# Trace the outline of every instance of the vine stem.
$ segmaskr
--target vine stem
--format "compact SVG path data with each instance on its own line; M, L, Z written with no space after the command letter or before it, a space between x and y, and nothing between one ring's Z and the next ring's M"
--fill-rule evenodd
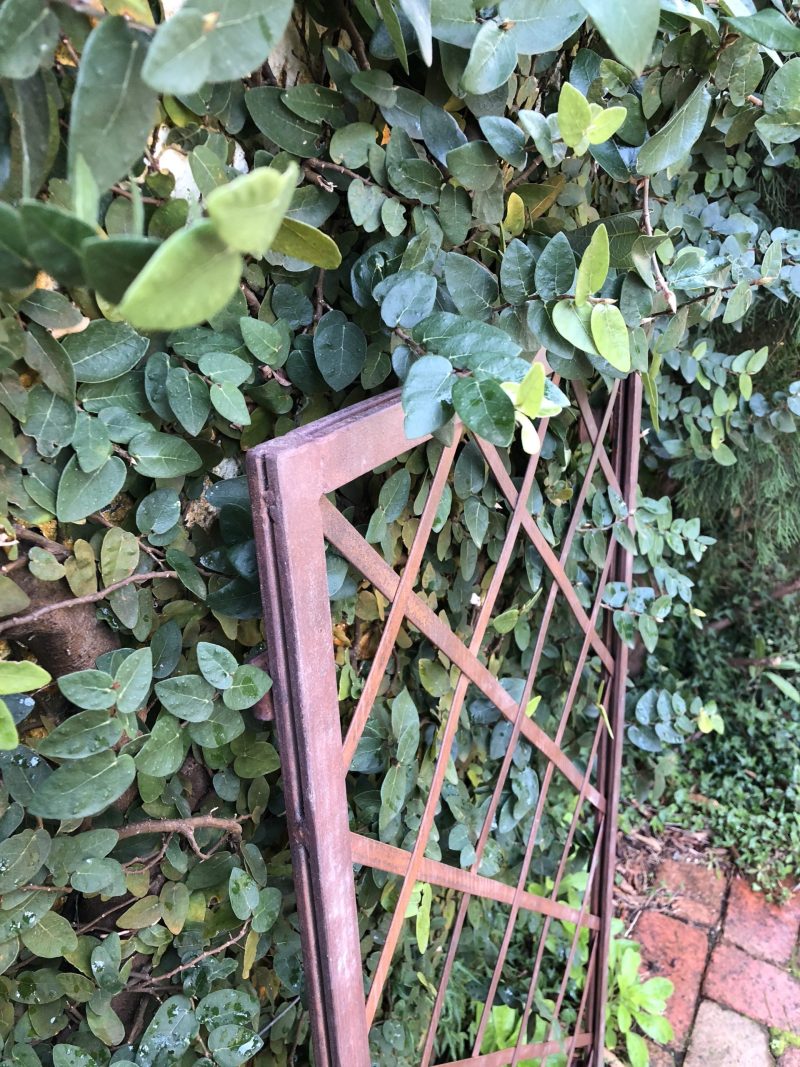
M194 836L197 829L218 829L241 837L242 831L240 822L235 819L218 818L211 814L182 819L169 819L163 820L151 819L129 824L117 830L120 839L152 833L179 833L187 839L193 851L202 859L210 858L200 848Z
M168 579L178 579L178 572L171 570L153 571L141 574L135 574L112 584L94 593L45 605L27 614L15 616L5 620L0 625L0 633L16 627L30 623L59 610L73 607L77 605L97 602L104 599L111 593L128 585L141 583L161 578Z
M667 284L660 267L656 254L653 252L652 258L653 271L658 287L666 300L670 310L673 314L677 313L677 301L675 295ZM642 221L646 235L653 236L653 231L649 205L650 177L644 177L642 184L643 201L642 214Z
M219 954L229 947L239 942L249 932L250 921L248 920L238 934L228 940L221 945L205 951L187 962L162 975L156 975L130 991L137 992L145 991L148 986L166 981L196 966L203 960Z

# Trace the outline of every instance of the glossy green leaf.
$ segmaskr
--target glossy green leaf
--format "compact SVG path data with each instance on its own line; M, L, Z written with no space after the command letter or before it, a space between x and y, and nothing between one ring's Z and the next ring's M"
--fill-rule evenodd
M517 62L517 48L515 35L510 31L513 27L487 19L481 26L472 45L468 62L461 79L461 83L465 92L479 95L489 93L506 83L515 69Z
M641 148L638 155L637 169L641 174L652 175L673 166L686 156L703 131L711 102L711 97L706 87L705 83L701 83L682 106Z
M113 456L99 468L89 473L81 470L75 457L70 459L62 472L58 485L56 513L61 522L74 522L85 518L89 515L104 508L112 502L122 488L126 477L126 465L118 456Z
M641 74L646 65L652 51L659 22L659 0L578 0L592 20L617 59L637 74Z
M341 263L341 253L335 241L320 230L296 219L285 218L272 241L272 247L275 251L324 269L336 269Z
M331 311L321 317L314 334L314 354L317 366L326 383L334 390L341 390L354 381L359 374L366 358L366 338L358 326L348 320L344 314L338 311Z
M514 427L514 410L512 402L504 391L495 381L472 378L459 378L452 387L452 400L456 411L467 427L492 444L503 446L509 445L513 437Z
M631 370L630 344L628 330L621 313L615 305L607 304L595 304L591 311L591 327L592 337L599 353L617 370L624 373Z
M116 756L109 751L64 764L57 769L37 787L27 808L32 814L45 819L60 820L91 817L103 811L122 795L134 779L135 771L133 759L128 755Z

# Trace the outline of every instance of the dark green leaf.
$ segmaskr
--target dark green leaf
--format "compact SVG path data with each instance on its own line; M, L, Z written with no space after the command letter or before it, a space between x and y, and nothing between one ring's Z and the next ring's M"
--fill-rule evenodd
M456 381L452 390L453 403L456 411L467 427L492 444L506 446L510 444L514 434L514 407L509 397L497 382L490 379L462 378Z

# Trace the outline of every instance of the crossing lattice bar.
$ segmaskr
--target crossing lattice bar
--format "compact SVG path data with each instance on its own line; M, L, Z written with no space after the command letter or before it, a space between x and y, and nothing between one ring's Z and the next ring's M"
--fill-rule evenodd
M496 903L507 918L472 1039L471 1056L447 1063L505 1067L560 1052L569 1063L601 1067L627 653L602 609L605 584L631 580L631 558L608 532L603 563L585 608L566 563L585 519L587 493L601 479L633 509L638 471L640 379L614 382L598 406L580 383L569 383L589 461L571 502L571 521L562 532L558 555L543 535L528 505L540 457L528 458L522 478L514 480L497 448L471 434L508 514L502 549L476 608L469 640L462 639L419 593L419 577L442 495L467 435L457 426L451 443L442 448L413 540L398 573L334 503L337 491L428 440L408 441L403 430L403 413L397 393L371 399L253 449L248 455L273 703L281 756L316 1064L336 1067L370 1067L369 1030L383 1009L406 913L417 883L425 882L458 898L429 1018L419 1047L419 1067L442 1062L436 1037L471 899ZM437 735L437 754L414 843L407 848L382 842L350 828L348 772L378 696L401 628L406 627L438 649L458 671L446 720ZM469 869L426 856L466 695L474 686L511 726L511 735L493 786ZM325 551L330 545L389 605L362 690L348 721L342 720L337 684ZM518 700L499 682L482 657L483 646L510 564L521 546L533 546L550 580L521 697ZM514 884L480 873L482 860L507 787L518 739L546 762L525 850ZM510 945L522 915L542 921L526 988L517 991L523 1008L515 1046L492 1052L481 1052ZM572 628L582 641L555 731L546 730L525 713L535 689L554 611L567 610ZM354 865L393 876L400 883L376 964L366 973L358 919ZM531 864L547 803L557 775L575 790L573 810L549 894L531 891ZM609 714L596 720L585 765L564 751L565 735L590 658L602 675ZM544 1040L531 1041L529 1025L553 922L574 929ZM559 898L578 832L593 838L581 903L576 907ZM589 938L580 1002L571 1011L575 1021L565 1030L560 1019L581 939ZM544 440L548 420L541 420L538 430Z

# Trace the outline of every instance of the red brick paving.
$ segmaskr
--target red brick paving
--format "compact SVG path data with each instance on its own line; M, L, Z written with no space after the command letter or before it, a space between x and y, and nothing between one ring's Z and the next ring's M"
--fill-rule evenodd
M776 964L786 964L790 962L800 929L800 901L781 906L767 902L762 894L754 892L743 879L735 878L731 885L724 927L724 939L751 954Z
M670 912L677 917L696 923L708 926L714 926L720 918L726 882L722 875L703 866L670 860L665 860L659 867L655 885L663 887L670 893L675 895Z
M754 958L735 946L722 943L714 949L704 985L704 995L740 1013L765 1025L795 1032L800 1031L800 982L778 967Z
M793 1048L787 1050L780 1058L778 1062L779 1067L800 1067L800 1048Z
M667 1014L674 1030L674 1039L669 1047L681 1052L685 1048L692 1023L708 952L708 939L705 932L688 925L683 921L650 910L642 915L636 927L635 936L642 948L643 968L647 977L658 975L672 979L676 989L670 1000Z

